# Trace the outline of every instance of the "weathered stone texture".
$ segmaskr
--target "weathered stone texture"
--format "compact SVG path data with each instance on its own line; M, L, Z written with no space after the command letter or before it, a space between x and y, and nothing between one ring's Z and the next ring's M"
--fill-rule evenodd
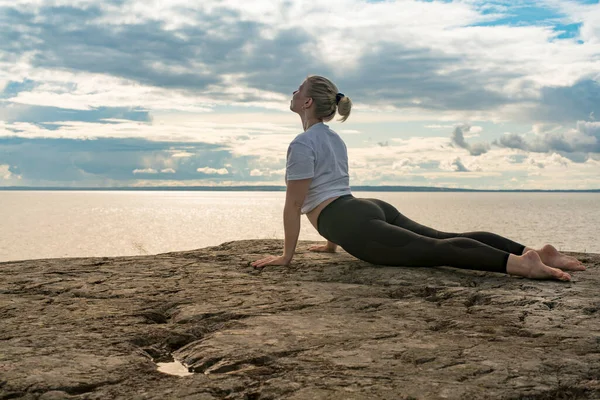
M192 251L133 257L50 259L0 263L0 399L234 399L599 399L600 391L600 255L573 253L589 267L586 271L573 273L573 282L537 281L490 273L449 268L404 268L375 266L358 260L341 250L334 254L307 251L314 242L300 241L292 265L254 270L248 263L266 255L282 253L283 240L245 240ZM187 364L196 373L182 378L157 372L155 362L169 362L174 358Z

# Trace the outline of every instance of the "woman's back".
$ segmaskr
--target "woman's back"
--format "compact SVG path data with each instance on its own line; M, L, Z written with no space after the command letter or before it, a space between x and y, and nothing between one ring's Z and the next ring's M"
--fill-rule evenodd
M291 142L287 153L286 174L285 181L313 178L301 211L304 215L326 199L350 193L347 147L341 137L327 125L323 123L316 123L304 132L300 134Z

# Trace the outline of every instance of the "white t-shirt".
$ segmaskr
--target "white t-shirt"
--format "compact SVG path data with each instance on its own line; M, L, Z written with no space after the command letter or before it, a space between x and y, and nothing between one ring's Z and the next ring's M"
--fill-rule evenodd
M327 199L351 193L349 181L347 148L340 136L325 124L321 122L311 126L308 130L298 135L289 145L287 155L285 181L306 179L312 178L308 193L301 208L301 214L306 214Z

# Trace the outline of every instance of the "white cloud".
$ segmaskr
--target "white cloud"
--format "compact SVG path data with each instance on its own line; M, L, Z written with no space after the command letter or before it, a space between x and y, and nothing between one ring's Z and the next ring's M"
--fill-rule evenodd
M452 129L456 126L445 124L447 125L435 124L429 124L431 125L427 125L423 126L426 128L433 129Z
M479 126L470 126L469 132L464 135L465 138L470 138L479 136L480 133L483 132L483 127Z
M180 180L147 180L139 179L134 182L132 182L127 186L138 187L157 187L161 186L170 187L184 187L199 186L218 187L247 186L254 186L275 185L272 180L255 181L247 182L241 182L237 180L225 180L221 179L217 180L204 179L179 181Z
M532 127L532 132L537 135L542 135L546 133L555 132L561 129L562 125L558 124L548 123L535 123Z
M14 180L12 179L21 180L23 176L15 174L10 171L10 165L4 164L0 164L0 178L4 180Z
M146 168L144 169L137 169L133 170L133 173L136 174L157 174L158 172L157 170L150 168Z
M525 135L507 132L493 143L500 146L544 153L555 151L560 151L572 153L588 154L600 153L600 122L577 121L575 128L564 129L562 126L546 126L534 125L532 131L535 135L532 139L528 139Z
M186 151L182 152L177 151L172 154L172 157L177 158L186 158L194 156L194 154L193 153L185 152Z
M229 174L229 172L226 168L214 169L216 168L207 167L197 168L197 172L200 172L206 174L210 174L225 175Z
M253 147L253 140L260 140L265 136L276 136L285 137L289 141L293 139L292 135L300 133L301 128L271 123L231 123L224 119L219 122L210 122L196 116L186 119L179 119L155 117L152 123L129 121L109 124L98 122L60 121L49 123L47 125L55 125L55 129L47 129L36 124L19 122L11 123L0 122L0 136L14 136L30 138L52 138L75 139L102 138L143 138L154 141L184 141L194 142L201 141L206 143L221 144L233 142L241 142ZM179 152L178 158L188 154Z
M418 170L422 168L420 166L416 164L415 160L410 158L404 158L400 160L392 163L391 168L392 170L409 171L407 172Z
M275 169L259 169L255 168L250 171L250 176L255 177L263 177L267 178L276 177L280 178L285 176L285 168ZM285 183L283 181L281 182L266 181L269 185Z
M196 94L187 94L181 91L142 85L134 81L98 74L36 69L30 71L26 78L45 83L29 91L23 91L5 101L14 103L52 107L59 105L61 108L77 110L88 110L99 107L138 107L150 110L166 110L170 109L193 112L209 112L216 103L214 99Z

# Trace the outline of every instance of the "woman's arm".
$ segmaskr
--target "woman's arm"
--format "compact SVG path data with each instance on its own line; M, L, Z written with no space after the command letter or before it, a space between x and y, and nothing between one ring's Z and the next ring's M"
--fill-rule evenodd
M286 204L284 207L283 218L285 239L284 242L284 253L283 257L288 261L291 261L295 252L300 230L301 222L301 213L299 208Z
M288 265L291 261L294 255L300 231L301 213L302 206L309 190L314 174L314 153L311 147L305 144L292 142L288 148L288 153L286 159L286 197L283 215L285 236L284 247L284 254L281 256L270 256L253 262L250 264L256 268L261 268L267 265Z
M287 184L286 195L283 217L285 237L284 252L283 256L287 261L291 261L295 251L299 235L301 222L301 208L308 191L312 178L297 180L288 180Z

